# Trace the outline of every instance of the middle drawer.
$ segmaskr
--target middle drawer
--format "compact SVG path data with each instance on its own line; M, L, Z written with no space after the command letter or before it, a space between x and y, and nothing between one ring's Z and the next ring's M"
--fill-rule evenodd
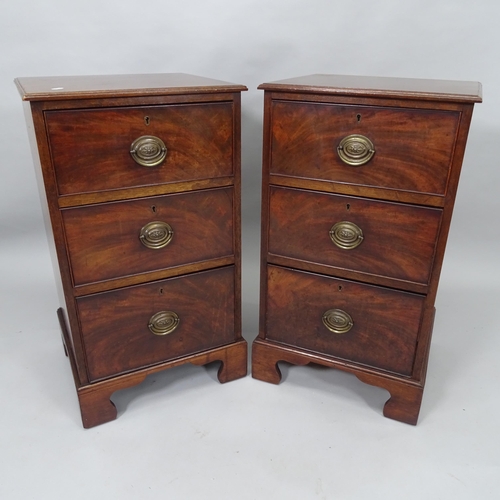
M271 186L270 193L269 253L318 264L413 282L426 285L430 275L438 231L440 226L442 211L437 209L337 195Z
M212 259L234 255L233 236L233 187L138 199L132 201L116 202L62 210L74 284L80 285Z

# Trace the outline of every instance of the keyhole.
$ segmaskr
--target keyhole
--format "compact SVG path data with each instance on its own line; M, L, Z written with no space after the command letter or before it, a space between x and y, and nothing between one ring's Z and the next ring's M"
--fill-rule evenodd
M358 114L356 115L358 123L361 121L361 114Z
M155 205L151 206L151 209L153 213L156 213L156 209L157 210Z
M145 124L148 125L150 124L150 118L149 116L145 116L144 119Z
M340 291L342 291L342 287L340 284L338 287L339 292Z
M349 210L350 210L350 204L348 204L350 203L346 204L346 209Z
M160 294L163 294L163 288L160 288L159 291Z

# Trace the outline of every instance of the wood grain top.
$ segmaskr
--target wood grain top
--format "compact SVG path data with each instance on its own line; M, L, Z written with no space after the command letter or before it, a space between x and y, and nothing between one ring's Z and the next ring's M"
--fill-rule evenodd
M345 95L352 95L368 97L388 97L423 100L431 100L465 102L482 102L482 86L480 82L433 80L384 77L349 76L342 75L314 74L262 84L257 88L270 91L311 93Z
M15 79L15 83L22 97L26 101L97 98L108 97L126 97L137 96L225 92L238 92L247 90L246 86L203 77L181 73L168 73L166 74L119 75L77 76L31 77L24 77Z

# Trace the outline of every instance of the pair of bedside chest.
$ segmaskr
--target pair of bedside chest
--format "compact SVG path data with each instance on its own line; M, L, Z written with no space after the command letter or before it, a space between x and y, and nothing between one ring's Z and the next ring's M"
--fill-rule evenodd
M220 360L219 381L224 382L247 375L247 344L241 335L240 168L240 95L247 87L183 74L103 77L25 78L15 80L24 100L45 214L63 308L58 310L65 349L70 359L85 428L117 418L110 396L114 391L140 383L149 374L184 363L204 364ZM416 425L425 381L437 288L474 103L482 101L479 83L315 75L261 85L265 91L262 218L261 312L259 337L253 342L252 373L257 380L280 382L279 361L302 365L313 362L354 373L361 381L387 389L392 394L384 409L385 416Z

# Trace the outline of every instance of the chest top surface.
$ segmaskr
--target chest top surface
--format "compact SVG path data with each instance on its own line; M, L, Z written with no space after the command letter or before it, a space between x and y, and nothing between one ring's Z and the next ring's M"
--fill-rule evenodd
M482 102L482 86L480 82L415 79L405 78L356 76L321 74L314 74L299 77L261 84L258 89L281 92L293 92L342 95L357 95L363 97L375 97L380 96L397 98L462 102Z
M71 76L31 77L22 77L15 80L16 85L24 101L41 101L67 99L117 97L128 97L150 95L160 95L225 92L238 92L248 90L245 86L204 77L181 73L167 73L163 74L125 75Z

